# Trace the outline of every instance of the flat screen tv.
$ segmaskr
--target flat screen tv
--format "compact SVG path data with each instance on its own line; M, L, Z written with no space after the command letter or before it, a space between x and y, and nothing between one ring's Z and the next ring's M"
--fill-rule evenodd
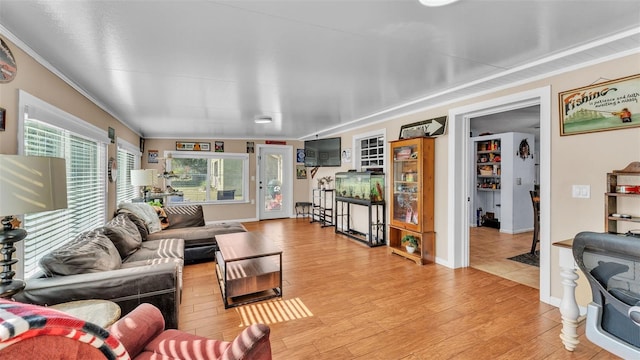
M335 138L328 138L324 139L308 140L304 142L304 148L305 156L304 165L308 167L337 167L341 166L341 140L340 136Z

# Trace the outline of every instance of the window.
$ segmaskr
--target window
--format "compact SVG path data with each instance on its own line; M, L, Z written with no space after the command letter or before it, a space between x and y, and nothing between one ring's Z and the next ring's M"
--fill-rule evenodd
M62 157L66 158L68 209L25 215L23 224L28 234L28 241L22 242L23 275L26 279L37 272L39 259L49 252L60 247L80 233L103 225L106 218L106 145L109 140L105 131L95 127L40 100L24 92L20 92L20 131L21 137L20 152L26 155Z
M184 192L184 199L193 202L248 202L249 155L245 154L188 152L169 152L164 155L167 159L167 171L172 172L173 177L169 177L166 181L175 189Z
M354 145L355 153L354 160L357 168L358 168L362 171L372 170L384 172L385 166L385 134L384 130L380 130L380 131L354 136Z
M117 161L118 175L116 185L116 205L125 202L130 202L134 198L139 197L139 193L137 192L135 187L131 185L130 171L133 169L138 169L140 166L140 157L141 155L139 149L126 141L118 139Z

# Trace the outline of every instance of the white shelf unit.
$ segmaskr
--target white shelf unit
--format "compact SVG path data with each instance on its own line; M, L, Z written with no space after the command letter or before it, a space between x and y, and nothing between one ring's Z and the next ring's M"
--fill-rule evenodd
M482 207L482 215L492 211L500 223L499 228L501 232L514 234L533 230L533 208L529 191L534 190L536 175L534 154L535 138L533 134L510 132L497 134L472 137L470 141L471 158L471 203L470 222L473 226L477 225L477 209ZM526 143L529 149L526 155L522 153L520 147ZM490 147L483 144L496 144ZM481 175L480 169L485 170Z

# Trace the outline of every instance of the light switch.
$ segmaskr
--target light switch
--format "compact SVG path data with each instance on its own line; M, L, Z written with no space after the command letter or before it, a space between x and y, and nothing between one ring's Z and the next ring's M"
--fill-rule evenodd
M572 197L575 198L590 198L590 185L573 185L572 188Z

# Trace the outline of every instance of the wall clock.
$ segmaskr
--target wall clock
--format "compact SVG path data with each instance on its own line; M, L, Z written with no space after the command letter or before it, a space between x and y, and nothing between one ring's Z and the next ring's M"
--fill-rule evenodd
M16 74L17 70L17 66L14 58L9 48L5 42L0 38L0 83L7 83L13 80Z
M117 162L115 158L111 157L108 162L108 178L110 182L116 182L117 180L118 175Z

